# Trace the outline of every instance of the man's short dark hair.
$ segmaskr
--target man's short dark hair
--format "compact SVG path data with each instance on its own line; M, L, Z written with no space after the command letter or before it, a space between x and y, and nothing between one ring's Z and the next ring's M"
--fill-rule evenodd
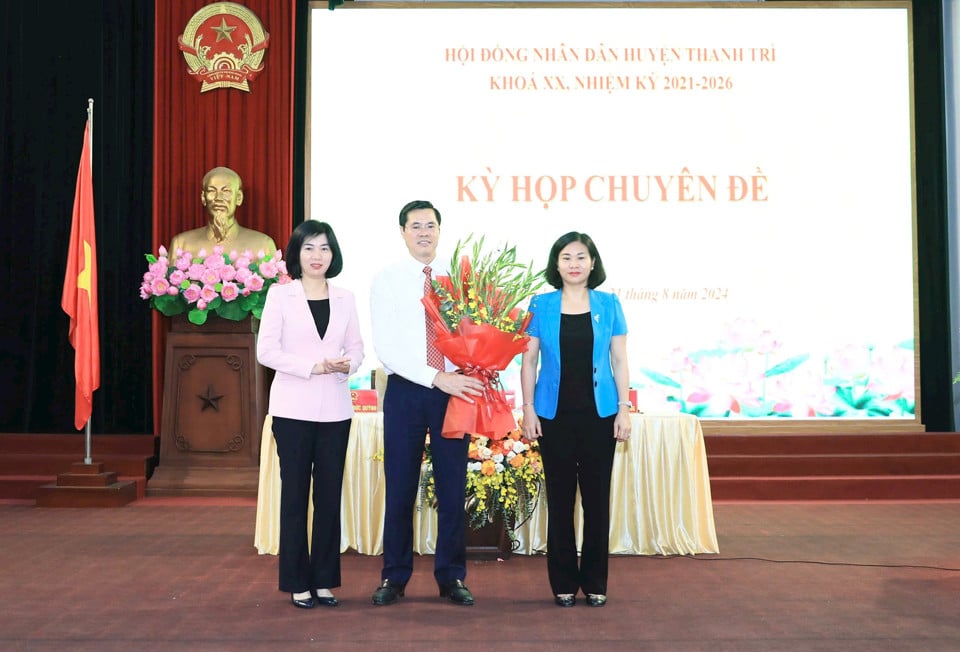
M441 216L439 211L433 206L431 202L424 200L417 200L407 203L401 210L399 216L399 225L404 229L407 222L408 215L411 211L423 209L432 209L437 219L437 224L440 225L441 221Z

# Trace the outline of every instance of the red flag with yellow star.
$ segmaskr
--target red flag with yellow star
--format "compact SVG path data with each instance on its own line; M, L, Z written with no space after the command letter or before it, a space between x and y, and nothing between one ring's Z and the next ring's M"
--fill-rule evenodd
M86 125L77 181L61 307L70 318L69 340L75 351L75 374L76 382L75 405L75 427L80 431L91 417L93 393L100 385L100 358L98 312L96 248L91 154L92 148L89 120Z

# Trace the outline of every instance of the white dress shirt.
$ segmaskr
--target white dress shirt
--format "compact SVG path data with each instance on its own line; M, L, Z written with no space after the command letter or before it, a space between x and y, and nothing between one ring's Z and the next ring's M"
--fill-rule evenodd
M425 387L432 387L437 370L427 364L425 308L421 302L424 286L424 264L409 256L403 260L387 266L375 276L371 289L371 310L373 342L375 351L387 374L396 374ZM436 257L430 265L433 276L446 273L446 264ZM457 368L445 357L445 367L448 372Z

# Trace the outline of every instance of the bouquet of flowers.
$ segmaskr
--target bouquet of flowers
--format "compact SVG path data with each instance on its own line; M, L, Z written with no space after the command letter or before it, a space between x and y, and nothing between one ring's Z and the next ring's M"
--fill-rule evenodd
M239 321L252 314L256 319L261 316L268 288L274 283L286 283L291 280L279 250L273 254L256 257L250 252L226 254L222 245L216 245L210 254L203 249L195 256L191 252L178 250L171 260L165 247L159 247L158 256L145 254L149 266L140 287L140 298L150 301L151 307L170 317L187 311L189 322L198 325L204 324L210 311L225 319Z
M532 315L520 306L544 284L542 274L533 272L530 266L517 262L515 247L504 247L496 253L483 253L483 237L473 244L471 256L461 255L462 247L470 241L470 237L456 245L448 276L438 276L433 283L433 292L422 299L428 316L436 327L438 349L460 369L461 373L481 379L484 384L483 394L472 403L456 397L450 399L441 436L458 439L469 433L501 439L516 426L511 407L505 402L499 376L515 356L526 350L528 338L525 331Z
M471 436L467 465L465 510L472 528L478 529L494 520L495 514L502 516L510 541L516 541L515 530L528 520L538 503L539 492L543 479L543 469L538 443L524 438L515 421L514 428L504 438L497 440L475 435ZM436 506L436 501L432 462L429 439L424 452L424 469L421 475L420 494L420 506Z

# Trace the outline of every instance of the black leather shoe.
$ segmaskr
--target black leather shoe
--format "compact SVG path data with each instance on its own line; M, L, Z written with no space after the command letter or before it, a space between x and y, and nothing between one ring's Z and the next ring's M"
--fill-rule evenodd
M317 596L315 599L317 604L321 606L330 607L335 607L339 606L339 602L336 597L332 596L326 597Z
M607 600L607 596L603 594L588 594L586 600L588 606L595 607L601 607L605 605Z
M291 593L291 601L294 606L299 608L306 609L312 609L315 605L314 598L311 596L304 599L298 599L293 596L295 595Z
M405 585L388 579L383 581L381 585L377 588L372 597L372 601L374 605L381 606L391 605L397 602L404 594Z
M463 581L458 579L439 585L439 593L440 597L445 597L457 604L465 606L472 606L474 603L474 599L468 588L464 585Z
M571 594L559 595L555 595L555 604L561 607L573 607L576 603L576 599L575 595Z

